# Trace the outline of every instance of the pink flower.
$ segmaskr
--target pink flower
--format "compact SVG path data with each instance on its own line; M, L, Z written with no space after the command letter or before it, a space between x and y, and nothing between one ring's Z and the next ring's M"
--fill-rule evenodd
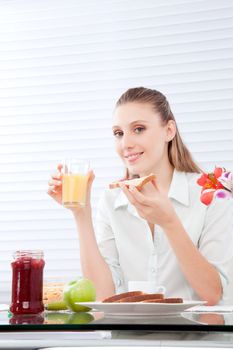
M224 187L225 188L231 192L233 197L233 172L224 172L218 179L218 180Z
M219 189L221 190L216 190L214 194L214 198L221 199L228 199L232 198L232 193L227 190L223 189Z
M225 168L216 167L213 173L203 173L197 181L197 182L202 188L201 195L200 199L203 204L208 205L211 203L214 198L219 199L228 199L233 198L233 172L226 172Z

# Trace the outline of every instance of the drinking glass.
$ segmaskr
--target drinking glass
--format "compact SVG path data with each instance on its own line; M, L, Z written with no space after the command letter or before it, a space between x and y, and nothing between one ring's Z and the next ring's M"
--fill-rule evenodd
M86 202L87 186L88 180L89 160L84 160L71 158L65 160L63 165L62 186L62 203L64 207L70 208L74 208L80 206L85 206Z

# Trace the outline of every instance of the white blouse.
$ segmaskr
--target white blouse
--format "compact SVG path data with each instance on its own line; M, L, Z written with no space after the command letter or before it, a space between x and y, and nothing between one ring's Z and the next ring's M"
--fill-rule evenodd
M105 190L99 204L96 225L96 233L98 245L103 256L111 270L117 294L128 290L128 281L156 281L157 285L165 286L167 296L178 296L188 300L194 299L198 300L198 297L187 281L165 234L160 226L155 225L153 238L148 223L138 215L135 207L131 205L121 189ZM231 202L227 200L216 200L208 207L200 202L200 196L201 188L196 182L200 174L179 172L175 169L169 192L169 196L177 214L190 238L201 253L219 272L223 288L223 292L228 282L228 273L229 263L233 255L233 226Z

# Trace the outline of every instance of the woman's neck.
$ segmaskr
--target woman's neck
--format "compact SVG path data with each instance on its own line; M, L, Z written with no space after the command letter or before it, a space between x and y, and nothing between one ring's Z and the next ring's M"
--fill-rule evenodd
M174 169L174 168L170 163L168 159L167 159L158 166L157 166L139 174L129 174L128 173L127 178L133 179L132 178L142 177L148 175L152 173L156 175L156 183L158 184L158 188L164 193L167 194L169 190L173 175Z
M167 194L169 190L173 175L174 169L174 167L169 163L171 162L167 162L167 163L155 168L152 172L156 175L156 182L158 185L158 187L161 191L162 192Z
M162 192L167 194L169 190L171 183L173 175L174 169L171 165L167 170L168 171L164 171L164 168L162 171L158 171L155 173L156 175L158 187L161 191Z

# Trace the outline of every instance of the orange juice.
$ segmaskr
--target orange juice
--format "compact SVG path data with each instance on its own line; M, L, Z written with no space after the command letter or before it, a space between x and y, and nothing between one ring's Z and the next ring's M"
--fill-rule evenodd
M62 180L63 185L62 188L62 201L64 206L69 207L75 207L79 205L85 206L86 198L87 186L88 176L85 174L64 174Z

